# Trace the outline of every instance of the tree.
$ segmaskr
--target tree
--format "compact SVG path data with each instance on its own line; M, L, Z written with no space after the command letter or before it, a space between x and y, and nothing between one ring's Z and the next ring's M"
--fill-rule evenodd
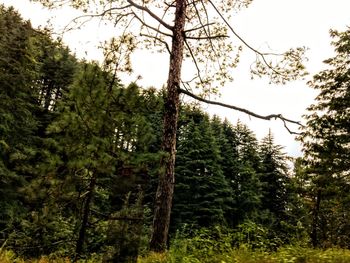
M198 109L184 108L181 118L178 135L178 142L177 159L175 168L175 172L177 179L177 183L175 187L174 203L174 207L172 211L172 228L175 230L186 224L195 227L207 227L219 224L225 224L225 217L232 202L232 193L224 175L220 163L222 158L218 142L217 142L212 129L209 117Z
M33 29L28 21L23 21L19 14L12 8L6 8L0 4L0 28L1 32L0 41L0 153L0 211L1 215L0 226L1 229L9 229L18 222L23 211L21 196L18 191L35 172L34 165L38 151L38 146L41 140L36 136L38 128L39 122L35 115L38 109L35 90L32 86L38 76L36 59L36 55L34 51L33 39L35 36ZM2 231L2 238L6 239L7 231Z
M233 129L235 136L239 164L233 178L231 176L231 186L233 190L237 211L236 216L235 225L239 224L246 220L255 220L258 216L261 203L261 183L259 179L258 174L260 167L260 161L258 153L258 142L252 131L245 125L238 121L236 125Z
M262 139L259 149L261 164L259 174L259 178L262 184L262 189L261 208L267 212L267 217L263 218L265 224L267 225L277 238L286 242L289 236L293 235L294 233L291 228L293 222L288 222L289 218L288 209L292 210L291 201L294 194L291 187L292 181L288 170L287 157L283 151L283 147L274 143L274 138L270 130L268 135Z
M286 187L288 179L288 168L286 162L286 157L282 150L282 146L276 145L274 143L274 139L270 130L269 134L263 138L260 147L260 154L261 162L260 179L263 184L263 194L262 203L264 208L269 210L273 214L280 220L284 219L283 215L285 211L287 203L287 194Z
M229 185L231 194L231 199L229 204L229 208L225 212L225 218L228 226L233 227L237 224L238 216L237 201L237 197L234 192L233 182L237 181L239 170L240 165L238 153L238 145L237 136L232 125L225 119L223 123L220 118L216 116L214 116L211 121L211 127L220 150L220 157L219 162L224 175L225 179Z
M324 61L329 68L315 75L313 80L308 83L313 88L319 91L315 103L308 108L309 113L305 117L307 121L306 126L303 130L302 134L299 138L303 145L303 150L305 154L306 170L309 176L309 181L311 186L310 191L313 201L313 206L312 210L313 218L311 237L313 245L316 246L326 242L333 244L346 243L346 241L339 239L335 242L331 237L342 228L348 228L348 226L342 219L342 223L333 224L338 219L328 217L335 214L332 207L336 206L338 212L346 218L348 216L345 200L349 199L346 193L348 186L350 171L350 159L349 161L350 149L349 145L350 141L350 73L349 65L350 43L350 29L343 32L331 31L331 35L335 40L331 43L335 48L336 56ZM330 227L331 223L334 227Z
M131 189L123 180L123 175L127 173L129 184L132 184L133 177L141 173L148 159L142 155L148 153L148 146L153 139L150 126L143 113L144 104L137 85L132 84L126 88L121 87L119 82L115 81L110 73L103 71L98 65L82 63L80 71L67 95L67 99L59 104L60 116L48 127L49 134L56 135L53 143L57 146L59 155L56 162L51 164L58 178L64 178L61 183L64 187L68 187L68 195L76 198L81 212L77 215L79 228L75 254L79 257L83 252L92 212L96 200L104 204L94 209L96 215L103 214L108 219L110 215L118 210L116 203L118 198L122 198L121 193L127 194ZM124 187L119 196L110 194L117 188L120 183ZM104 211L98 211L104 207Z
M162 158L154 215L153 230L151 245L152 250L161 251L165 249L167 242L173 193L175 180L174 171L176 148L176 135L179 106L179 94L183 93L198 99L199 97L191 92L191 85L202 87L204 92L216 90L217 86L232 78L229 71L237 65L240 47L234 48L230 37L237 37L243 45L253 51L257 56L255 67L252 67L252 73L259 76L268 74L272 82L283 82L287 80L294 79L304 73L304 68L301 63L304 51L303 47L280 54L282 58L278 63L273 63L270 59L271 53L260 52L247 43L236 33L226 17L232 10L248 6L251 2L250 0L242 1L179 0L173 2L145 1L122 0L114 1L107 0L97 1L80 1L70 0L69 3L74 7L82 9L86 14L79 18L86 20L95 17L108 19L123 29L121 39L135 37L135 32L144 38L146 45L169 51L169 72L167 84L167 96L165 100L164 123L162 150L165 153ZM194 69L197 73L193 81L185 81L181 76L182 63L186 57L191 59ZM278 118L285 122L291 121L278 114L264 116L236 107L231 107L256 117L269 120L274 118ZM61 5L68 2L64 0L36 0L50 6ZM135 30L136 23L140 26L140 30ZM207 71L208 75L203 76L203 72Z

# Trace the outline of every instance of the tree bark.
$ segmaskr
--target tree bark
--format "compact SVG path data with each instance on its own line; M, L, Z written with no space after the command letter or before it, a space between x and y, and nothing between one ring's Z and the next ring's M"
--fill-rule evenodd
M173 30L172 47L170 58L170 63L167 87L167 96L165 102L164 123L162 145L162 151L165 153L161 159L158 186L155 201L155 206L153 222L153 230L150 245L150 250L160 252L165 250L167 246L169 226L175 179L174 173L176 149L176 140L177 124L179 108L179 89L181 81L181 70L183 58L184 46L184 32L186 16L186 0L176 0L175 22Z
M91 180L89 186L88 193L84 204L83 211L83 216L81 225L78 238L76 245L75 259L74 262L79 258L82 252L84 243L85 241L86 229L87 229L90 211L90 208L94 193L94 191L96 183L96 179L95 175L94 175Z
M311 238L312 244L315 249L317 247L319 242L317 233L319 214L321 199L321 190L318 190L315 199L315 204L313 210L312 217L312 221Z

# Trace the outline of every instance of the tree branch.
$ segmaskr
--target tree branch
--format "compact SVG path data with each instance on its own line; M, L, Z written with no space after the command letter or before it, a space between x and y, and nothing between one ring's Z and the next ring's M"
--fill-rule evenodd
M208 23L206 24L201 24L200 26L183 31L185 32L185 33L194 31L202 29L205 29L205 27L208 27L215 24L216 23Z
M147 7L143 6L140 5L131 0L127 0L128 3L134 7L138 9L146 12L157 21L166 28L172 31L173 31L173 26L168 25L165 21L160 18L149 9Z
M186 39L199 40L209 40L221 38L227 38L230 36L224 35L214 35L212 36L199 37L191 36L185 36Z
M290 130L287 126L287 123L295 124L299 126L303 126L300 122L288 119L282 116L284 115L280 114L272 114L264 116L253 112L243 108L219 102L208 100L200 97L186 90L182 89L178 87L180 93L182 93L199 101L209 104L216 105L227 108L242 112L259 119L268 120L276 119L280 119L284 124L284 126L290 134L298 135L301 133L294 132Z
M283 54L264 53L256 49L246 42L233 28L221 13L215 5L211 0L208 0L208 1L212 6L230 30L244 45L261 57L265 65L275 73L279 75L285 75L277 71L266 61L266 57L264 56L271 55L281 55Z
M245 41L233 28L228 22L225 18L217 8L214 3L210 0L207 1L210 3L221 18L228 27L233 34L246 46L254 52L262 56L267 55L254 48Z
M166 48L169 54L171 54L171 51L169 46L167 42L161 39L156 36L155 36L144 34L141 33L140 36L144 36L149 38L153 38L158 41L165 45Z
M206 36L209 37L211 36L211 32L209 24L209 16L206 8L205 5L202 0L199 0L202 5L203 9L204 9L207 23L205 24L208 24L207 29L204 26L203 29L204 31ZM221 72L223 71L222 66L220 60L220 58L217 53L212 40L211 38L208 38L211 48L217 60L218 65ZM204 25L204 23L202 22L200 14L195 2L194 3L194 7L196 11L197 16L201 25Z
M147 24L138 16L137 15L134 11L133 14L137 20L139 20L142 25L148 28L153 30L158 33L169 37L173 37L172 36L171 34L168 34L159 30L158 29Z
M184 41L184 42L189 51L190 54L197 70L199 81L200 79L201 84L203 84L204 83L201 76L201 72L199 67L195 56L194 55L190 46L186 40L185 38Z
M112 7L107 9L100 13L96 14L86 14L76 17L69 22L64 28L64 32L68 27L69 25L73 23L77 23L78 20L84 18L90 18L82 23L81 25L85 24L85 23L93 18L100 17L104 17L106 14L111 12L115 10L121 10L126 9L132 6L130 4L122 7ZM72 29L68 29L68 31L70 30Z

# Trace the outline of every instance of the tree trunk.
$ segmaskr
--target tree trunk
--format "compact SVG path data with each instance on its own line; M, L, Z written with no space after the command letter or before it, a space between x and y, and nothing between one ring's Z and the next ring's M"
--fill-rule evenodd
M312 221L311 238L312 244L315 249L318 245L318 237L317 233L319 214L321 198L321 190L318 190L315 199L315 205L313 209Z
M85 239L86 229L87 229L90 211L90 208L93 196L96 183L96 179L95 174L91 179L89 186L88 193L84 204L83 211L83 216L81 225L78 238L76 245L75 261L79 258L82 252Z
M164 123L162 145L162 151L165 153L161 159L158 186L155 201L155 205L153 223L153 230L149 248L154 251L165 251L167 244L171 210L174 188L175 178L174 173L176 149L176 141L177 123L179 108L179 89L181 81L181 71L184 48L184 31L186 15L186 0L176 0L175 22L173 31L172 48L170 58L170 63L167 87L167 96L165 102Z

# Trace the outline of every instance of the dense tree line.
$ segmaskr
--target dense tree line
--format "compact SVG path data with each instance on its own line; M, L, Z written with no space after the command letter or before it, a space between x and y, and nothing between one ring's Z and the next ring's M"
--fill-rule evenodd
M165 91L139 88L134 82L124 87L110 65L106 67L95 62L78 61L60 41L52 39L48 31L36 30L12 9L0 7L0 90L0 241L3 246L27 257L34 257L55 253L69 256L76 259L93 253L104 254L104 262L127 262L135 259L143 243L146 248L154 205L161 159L167 154L161 150L161 144ZM312 245L332 246L348 246L348 207L349 105L349 69L348 65L349 43L349 32L333 33L340 40L334 43L339 54L326 62L335 69L320 73L310 85L321 90L317 103L309 108L308 123L301 136L307 155L295 163L294 172L290 167L291 162L280 145L276 145L271 131L259 142L251 130L241 122L234 124L203 112L198 105L181 104L177 133L177 156L175 168L175 187L170 229L170 235L175 236L178 232L217 226L234 231L249 232L249 239L257 238L258 231L263 231L271 249L286 244L311 240Z

